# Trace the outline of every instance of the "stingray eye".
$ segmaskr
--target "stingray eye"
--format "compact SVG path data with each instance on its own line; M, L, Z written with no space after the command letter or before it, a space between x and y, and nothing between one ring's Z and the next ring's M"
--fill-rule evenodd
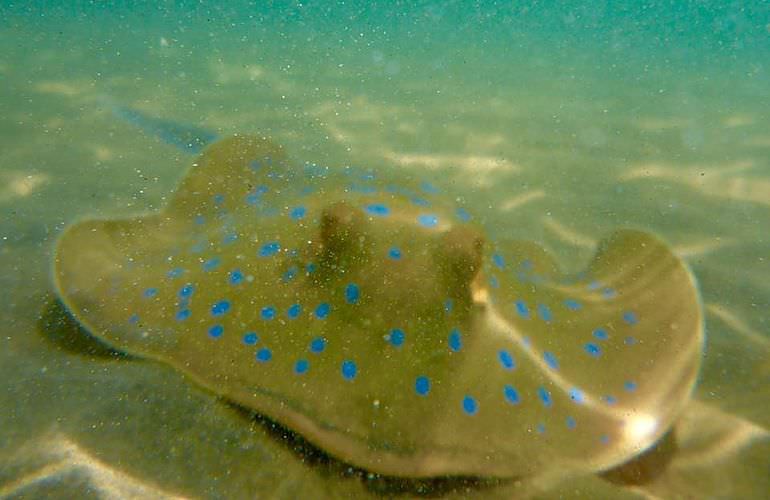
M320 233L322 245L322 264L328 268L336 268L343 267L361 257L364 252L364 236L362 230L365 223L363 215L359 210L344 202L339 202L325 208L322 213L320 224Z
M470 300L470 284L478 273L481 266L484 243L482 235L475 229L468 227L461 227L455 226L441 235L435 257L437 266L443 276L451 295L455 298L463 300Z

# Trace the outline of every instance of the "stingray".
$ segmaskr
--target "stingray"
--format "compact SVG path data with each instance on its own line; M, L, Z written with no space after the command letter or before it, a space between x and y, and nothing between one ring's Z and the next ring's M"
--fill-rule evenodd
M93 336L124 352L168 364L211 392L282 423L336 458L377 473L407 477L456 475L506 478L603 471L637 456L666 433L690 396L697 377L703 342L702 310L694 279L684 263L656 235L625 228L606 236L582 273L566 274L539 244L510 240L482 225L483 215L457 203L436 185L406 176L397 183L374 171L292 164L281 147L261 137L233 136L209 145L192 166L163 210L130 218L82 220L68 227L56 241L52 276L59 296L70 312Z

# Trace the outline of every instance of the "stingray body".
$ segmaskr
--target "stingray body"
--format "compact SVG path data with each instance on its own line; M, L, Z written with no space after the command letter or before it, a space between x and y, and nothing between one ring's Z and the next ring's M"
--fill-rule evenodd
M95 336L123 351L169 364L217 394L281 422L336 457L375 472L412 477L444 475L528 476L568 471L599 471L629 459L654 443L667 430L690 395L698 370L703 337L701 308L693 280L685 266L656 236L625 229L608 236L583 274L564 277L548 254L536 244L490 239L465 207L457 206L432 185L409 179L394 185L370 172L290 165L282 149L261 138L235 136L210 145L192 167L166 208L157 213L124 220L86 220L70 226L57 241L53 273L58 294L75 317Z

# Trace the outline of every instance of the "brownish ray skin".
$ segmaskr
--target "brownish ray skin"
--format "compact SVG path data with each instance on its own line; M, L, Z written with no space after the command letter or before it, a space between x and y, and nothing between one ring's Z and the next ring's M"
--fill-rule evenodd
M267 218L240 228L241 240L227 249L209 242L220 235L218 225L192 226L191 215L216 216L220 208L212 200L218 193L226 193L225 207L237 221L247 220L242 200L257 183L269 181L249 167L251 160L269 158L279 173L286 170L284 152L265 139L235 136L209 148L181 184L169 207L159 213L128 220L83 222L68 229L59 240L54 267L55 284L64 303L89 332L125 352L166 362L217 394L277 420L336 457L375 472L403 476L469 475L503 477L593 472L611 467L651 445L669 426L689 396L697 372L701 334L699 305L691 277L682 263L655 237L636 231L620 231L605 241L590 269L618 289L620 304L594 303L590 292L561 284L557 267L538 245L515 243L497 245L509 257L530 258L538 271L555 279L540 286L521 285L501 271L501 288L493 291L487 284L491 251L477 227L452 220L451 210L435 198L433 208L443 223L434 229L415 224L416 208L407 200L379 193L364 199L389 203L392 217L376 219L352 204L348 193L334 184L306 201L309 217L298 226L288 226L285 219ZM590 404L574 405L566 391L574 380L589 389L618 382L617 377L586 375L592 361L583 354L567 355L575 333L516 317L508 306L517 295L548 302L555 309L564 297L580 297L592 312L558 325L584 331L594 315L615 319L624 304L642 304L650 326L640 327L639 355L618 357L617 369L641 375L640 390L611 408L595 400L602 393L591 394ZM140 295L165 268L170 250L202 233L210 246L221 252L223 269L238 266L254 281L240 289L232 311L223 319L226 335L215 343L201 331L211 323L207 316L178 324L168 303L141 302ZM244 348L235 332L258 323L260 305L271 304L283 312L298 297L307 313L293 323L280 318L280 329L264 331L263 340L274 352L270 364L255 364L253 351ZM197 283L195 300L208 306L231 290L200 270L200 256L174 253L190 273L185 279ZM312 359L312 378L298 379L292 373L292 361L307 354L305 346L319 334L330 340L327 352ZM289 268L310 260L316 260L319 270L282 288L274 280ZM271 240L280 240L283 248L297 248L297 257L282 253L272 259L243 258ZM403 326L410 336L409 347L396 351L379 337L394 326ZM514 350L518 363L513 380L500 367L495 355L501 349ZM513 381L522 389L522 401L513 411L501 395L502 384ZM355 381L344 381L338 372L341 361L353 358L363 363ZM416 396L412 381L427 370L433 380L429 399ZM341 290L348 281L358 283L362 294L356 307L346 305ZM459 404L470 391L477 395L481 407L477 418L464 414ZM542 353L546 349L565 353L558 373L543 366ZM636 415L653 419L654 426L637 436L626 434ZM546 386L553 397L553 409L547 414L531 389ZM456 326L464 333L462 350L449 352L446 334ZM328 299L334 313L320 323L307 310ZM384 261L385 250L395 241L405 254L397 266ZM564 409L574 415L581 432L570 434L563 425ZM174 297L178 284L158 284L158 297ZM549 434L540 437L532 430L541 419L549 419ZM144 316L137 325L126 325L128 312L137 310ZM455 301L451 317L440 306L448 296ZM271 191L264 198L283 207L287 202ZM658 388L645 383L665 376L667 381ZM612 439L610 446L598 443L602 432ZM622 346L608 343L606 349L621 352ZM531 332L531 346L519 338ZM614 323L612 333L625 327Z

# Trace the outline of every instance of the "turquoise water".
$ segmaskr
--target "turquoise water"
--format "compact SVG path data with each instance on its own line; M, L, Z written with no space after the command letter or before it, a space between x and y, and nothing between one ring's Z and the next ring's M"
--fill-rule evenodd
M347 3L284 2L217 6L195 3L2 5L0 15L0 236L3 386L0 425L0 494L47 492L39 481L50 464L63 464L53 491L64 497L80 470L93 470L89 481L151 497L161 491L194 497L291 496L361 496L379 492L446 492L457 495L631 497L642 493L664 497L760 497L767 489L770 376L768 229L770 225L770 68L770 10L766 2L590 2L575 10L550 1L527 6L488 2ZM110 103L219 134L262 133L281 143L295 160L396 170L433 179L470 206L484 208L498 234L541 242L557 255L564 269L579 270L593 254L595 242L616 227L638 227L662 235L689 264L699 282L706 313L708 344L694 402L681 419L680 450L665 474L636 491L593 476L544 485L402 483L373 478L328 459L293 451L299 445L242 416L164 366L67 349L39 334L50 298L49 262L52 243L64 225L86 215L123 215L160 208L190 162L189 155L113 115Z

